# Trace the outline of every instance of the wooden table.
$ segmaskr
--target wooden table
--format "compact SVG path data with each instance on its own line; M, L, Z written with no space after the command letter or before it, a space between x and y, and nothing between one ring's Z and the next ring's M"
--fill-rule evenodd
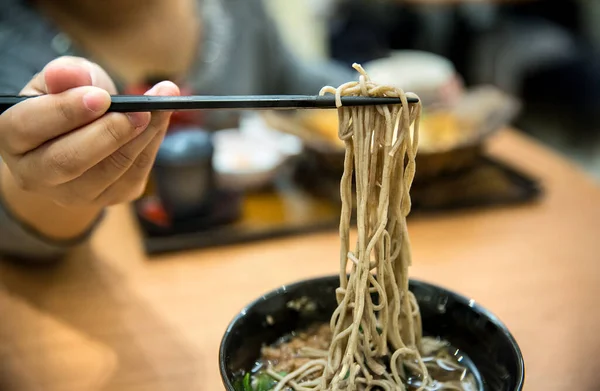
M88 248L79 249L61 266L37 271L0 262L0 390L78 390L170 390L222 390L217 363L218 346L225 327L239 309L260 294L290 281L337 272L338 241L334 232L200 251L149 259L143 254L134 222L125 207L114 208ZM506 130L494 138L489 151L541 179L547 191L545 198L535 205L477 211L410 221L415 263L412 275L453 289L474 298L497 314L512 330L524 352L527 373L526 390L597 390L600 383L600 360L594 358L600 348L598 297L600 293L600 188L568 162L521 135Z

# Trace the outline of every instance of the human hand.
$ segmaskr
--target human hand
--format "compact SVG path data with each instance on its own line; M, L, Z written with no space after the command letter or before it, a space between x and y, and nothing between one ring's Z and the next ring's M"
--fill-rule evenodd
M110 103L110 95L117 92L111 79L101 67L84 59L73 57L61 57L51 62L23 88L21 95L40 95L17 104L0 115L0 154L18 189L45 197L64 207L102 207L132 200L139 197L143 192L158 149L165 134L171 113L166 112L144 113L106 113ZM179 96L179 89L172 82L162 82L152 88L146 95Z

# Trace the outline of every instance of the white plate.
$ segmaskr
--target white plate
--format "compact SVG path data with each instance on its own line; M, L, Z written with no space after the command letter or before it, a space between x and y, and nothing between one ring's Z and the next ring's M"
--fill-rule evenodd
M218 131L214 137L215 152L213 158L213 166L217 176L218 184L223 187L239 190L248 190L262 186L272 181L285 161L291 157L300 153L302 149L302 142L296 137L270 129L259 117L253 116L243 120L239 129L230 129Z

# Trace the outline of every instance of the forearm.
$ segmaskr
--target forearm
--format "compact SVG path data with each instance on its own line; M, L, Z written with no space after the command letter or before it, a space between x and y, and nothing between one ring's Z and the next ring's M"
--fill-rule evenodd
M0 194L8 212L26 226L43 236L51 240L62 241L68 241L80 237L91 227L98 218L102 210L98 207L73 207L65 208L42 196L21 190L17 185L5 164L0 159Z

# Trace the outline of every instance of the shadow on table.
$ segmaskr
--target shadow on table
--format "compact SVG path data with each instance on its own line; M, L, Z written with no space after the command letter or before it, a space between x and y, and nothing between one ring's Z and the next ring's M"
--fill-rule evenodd
M198 360L183 338L133 293L119 274L97 258L89 248L82 248L63 262L53 266L27 267L9 262L0 261L0 387L3 391L52 390L56 389L65 390L188 390L200 388L200 370L197 366Z

